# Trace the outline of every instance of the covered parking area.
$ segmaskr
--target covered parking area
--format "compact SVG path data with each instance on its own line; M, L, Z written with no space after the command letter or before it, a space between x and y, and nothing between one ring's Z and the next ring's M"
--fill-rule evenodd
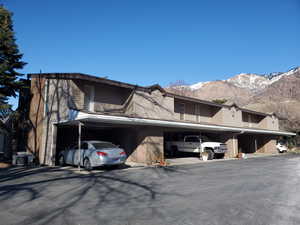
M56 165L58 162L58 158L60 151L67 149L74 146L78 146L79 139L82 141L98 140L110 142L122 147L129 153L130 149L134 149L135 137L136 129L133 128L127 125L118 125L106 123L99 123L81 122L81 131L79 131L79 123L74 121L70 123L63 123L57 125L56 150Z
M267 152L271 149L275 151L276 137L283 135L294 135L293 133L277 131L263 130L222 126L194 123L180 122L118 116L105 115L76 111L69 120L56 124L56 135L53 135L53 144L53 154L57 156L60 151L74 144L78 143L79 135L79 130L78 126L79 122L83 124L81 131L81 140L95 140L108 141L120 146L126 151L129 161L151 164L157 162L162 162L167 158L164 147L165 140L169 140L173 133L182 135L189 134L199 134L208 136L213 141L221 142L227 144L228 151L226 157L235 157L240 150L246 153L252 153L258 151Z
M237 136L238 146L239 152L249 154L257 152L264 153L277 153L276 146L276 142L283 136L281 135L268 135L256 133L246 133Z
M186 138L190 137L192 141L198 142L200 146L200 140L203 144L203 142L217 142L222 143L222 139L221 136L222 136L224 132L201 129L196 130L194 129L174 128L172 129L165 129L164 132L164 159L175 158L195 157L199 158L199 152L190 152L178 151L176 142L180 142L183 143L185 138ZM225 155L223 154L219 154L221 158Z

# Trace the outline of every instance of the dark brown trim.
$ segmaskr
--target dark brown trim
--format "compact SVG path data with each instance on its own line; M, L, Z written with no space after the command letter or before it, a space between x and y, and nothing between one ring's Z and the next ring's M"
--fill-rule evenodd
M72 79L83 80L93 82L106 84L130 89L139 89L148 92L150 92L151 91L147 88L122 82L112 80L102 77L98 77L86 74L80 73L40 73L42 74L37 73L35 74L28 74L28 77L37 77L41 76L48 79Z
M262 113L263 112L258 112L251 110L243 108L238 107L242 112L246 112L246 113L258 115L263 116L272 116L272 114Z
M245 112L251 114L259 115L264 116L269 116L276 115L275 113L267 114L269 113L264 113L256 111L255 111L248 109L240 107L235 103L232 104L228 106L230 107L234 107L238 109L243 112Z

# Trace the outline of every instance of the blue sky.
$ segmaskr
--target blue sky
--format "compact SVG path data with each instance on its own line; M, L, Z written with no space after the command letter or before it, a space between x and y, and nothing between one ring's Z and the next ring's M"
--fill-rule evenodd
M28 0L24 1L16 0L0 0L8 9L14 13L14 26L18 45L28 65L24 68L23 73L49 72L80 72L100 76L107 76L111 79L142 85L149 85L156 83L166 86L171 82L178 80L183 80L191 84L201 81L225 79L240 72L263 73L285 71L300 64L299 42L300 38L300 0L225 0L203 0L199 1L153 0L106 0L75 1L67 0Z

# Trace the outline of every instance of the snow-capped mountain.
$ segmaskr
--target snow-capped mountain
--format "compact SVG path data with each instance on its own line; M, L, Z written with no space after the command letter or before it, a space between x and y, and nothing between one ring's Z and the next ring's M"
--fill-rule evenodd
M255 74L250 74L242 73L228 79L227 82L231 83L238 87L251 89L252 90L259 90L264 88L269 85L270 80L262 76Z
M274 112L282 118L286 118L285 120L281 120L280 125L281 129L294 130L300 130L300 67L296 67L286 72L279 72L262 75L250 73L242 73L225 80L201 82L191 85L175 85L165 88L169 91L174 93L211 101L218 99L221 100L226 100L226 104L230 104L235 103L239 106L253 110L269 113Z
M238 87L243 88L249 89L252 91L259 91L265 88L275 82L281 79L282 77L291 75L299 71L300 71L300 67L296 67L286 72L279 72L262 75L256 74L246 73L242 73L223 81L226 82L230 83ZM211 82L207 81L209 82L201 82L188 86L192 90L198 90L202 88Z
M193 89L191 90L196 90L201 88L206 84L211 83L209 81L207 82L200 82L189 86L189 88Z

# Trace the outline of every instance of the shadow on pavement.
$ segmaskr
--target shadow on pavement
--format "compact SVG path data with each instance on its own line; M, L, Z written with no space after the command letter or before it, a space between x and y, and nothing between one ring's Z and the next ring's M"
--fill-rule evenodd
M151 204L151 202L156 201L158 195L178 195L175 193L159 193L156 189L156 184L152 182L148 183L142 172L140 177L128 172L126 176L122 172L110 170L101 173L76 174L69 170L65 170L55 167L29 168L15 167L9 169L0 171L0 200L2 204L6 204L11 200L17 201L17 206L25 205L27 208L33 202L39 206L26 220L15 224L29 224L39 222L39 224L48 224L52 221L64 215L67 211L77 207L83 208L87 207L94 212L89 212L92 216L97 217L97 212L101 209L105 209L107 205L124 205L137 202L144 202L144 204ZM163 169L155 168L165 173L174 173L179 172L174 168ZM149 170L149 174L154 171ZM15 208L16 211L21 209Z

